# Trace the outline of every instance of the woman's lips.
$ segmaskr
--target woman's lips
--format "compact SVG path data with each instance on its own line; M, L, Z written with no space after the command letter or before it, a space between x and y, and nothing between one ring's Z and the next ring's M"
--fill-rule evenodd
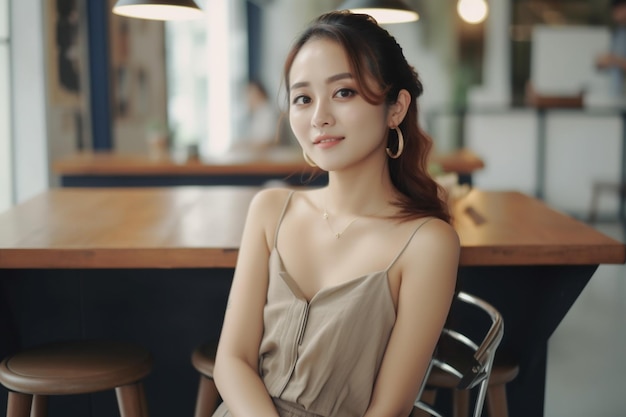
M313 144L321 148L328 148L333 146L337 144L342 140L343 140L343 137L329 136L321 136L317 138L316 138Z

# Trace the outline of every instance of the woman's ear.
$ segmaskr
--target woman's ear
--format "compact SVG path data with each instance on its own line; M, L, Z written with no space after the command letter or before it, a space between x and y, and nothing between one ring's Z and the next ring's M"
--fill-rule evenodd
M388 116L388 123L389 127L395 127L399 126L404 119L407 113L409 106L411 102L411 97L409 93L406 89L402 89L398 94L396 102L391 105L389 109Z

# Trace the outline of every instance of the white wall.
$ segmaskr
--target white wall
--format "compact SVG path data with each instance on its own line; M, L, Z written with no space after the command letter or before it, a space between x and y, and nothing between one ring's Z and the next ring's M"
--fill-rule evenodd
M515 190L532 195L536 193L537 174L537 118L535 112L530 110L511 110L511 111L492 113L470 112L465 118L465 128L466 146L480 156L485 161L485 168L479 171L473 175L474 185L483 189L496 190Z
M0 96L0 212L4 211L12 205L13 199L13 186L11 132L11 111L10 104L11 86L9 82L9 37L8 0L0 0L0 89L3 93Z
M548 204L568 212L586 217L590 210L593 186L597 182L619 183L621 166L622 126L621 117L616 113L587 113L579 111L553 111L548 114L546 122L546 167L545 200ZM597 210L600 217L614 216L618 209L618 193L605 193L601 194Z
M42 0L14 0L10 4L11 38L11 72L13 89L12 94L12 105L14 168L14 179L17 204L48 189L48 179L47 136L45 106L45 80L43 43Z

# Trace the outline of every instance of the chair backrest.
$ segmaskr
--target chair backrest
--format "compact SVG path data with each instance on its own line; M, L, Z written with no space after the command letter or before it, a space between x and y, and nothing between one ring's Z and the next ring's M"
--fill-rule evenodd
M482 299L464 292L458 292L452 304L451 310L422 385L415 406L435 416L442 416L439 412L429 405L419 400L426 385L432 368L436 367L458 379L457 389L465 389L469 390L477 387L478 393L476 397L474 409L474 416L480 416L483 408L489 378L496 351L503 336L504 328L503 320L500 313L491 305Z

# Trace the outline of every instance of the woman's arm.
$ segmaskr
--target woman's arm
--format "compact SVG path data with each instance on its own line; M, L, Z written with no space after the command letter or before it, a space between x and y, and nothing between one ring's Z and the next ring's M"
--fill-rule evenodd
M398 298L397 317L376 382L366 417L404 417L409 415L430 362L436 344L439 338L449 310L455 288L460 249L458 236L451 226L441 220L431 220L418 231L401 259L402 277Z
M250 205L241 243L235 272L232 284L217 352L214 374L215 382L224 401L233 415L238 417L255 416L278 416L273 403L258 373L258 363L259 347L263 332L263 313L268 285L268 260L278 215L287 195L285 190L265 190L256 195Z

